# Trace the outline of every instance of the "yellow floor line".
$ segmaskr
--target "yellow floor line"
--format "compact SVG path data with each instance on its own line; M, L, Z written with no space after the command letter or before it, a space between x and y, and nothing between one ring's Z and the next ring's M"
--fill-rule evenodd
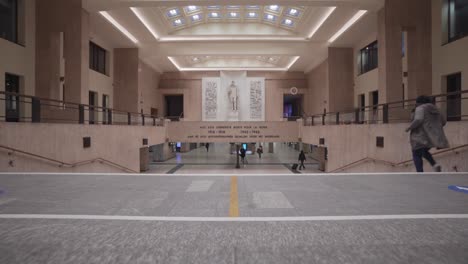
M232 176L231 179L231 185L230 200L229 217L239 217L238 195L237 181L237 177L236 176Z

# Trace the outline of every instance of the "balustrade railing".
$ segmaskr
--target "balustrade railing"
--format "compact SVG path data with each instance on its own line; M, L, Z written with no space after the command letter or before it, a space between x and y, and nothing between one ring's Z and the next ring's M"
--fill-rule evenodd
M0 107L0 120L8 122L56 123L62 123L100 125L121 125L144 126L164 126L165 119L141 113L130 112L97 106L67 102L52 99L48 99L8 92L0 92L0 105L5 105Z
M402 101L383 104L373 105L355 109L353 111L337 112L330 112L313 115L307 115L303 117L304 126L333 125L356 124L378 124L411 122L411 112L416 106L416 99L411 99ZM434 102L442 111L445 114L448 121L457 121L468 120L468 89L462 91L431 96Z

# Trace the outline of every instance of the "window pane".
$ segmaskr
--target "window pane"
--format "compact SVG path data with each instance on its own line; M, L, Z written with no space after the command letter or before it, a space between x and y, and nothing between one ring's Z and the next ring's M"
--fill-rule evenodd
M360 74L363 74L374 69L378 67L378 48L377 42L374 42L366 47L360 51L360 68L359 70Z
M468 0L448 0L448 19L449 17L448 26L449 41L453 41L463 37L468 36Z
M91 42L90 43L90 69L101 73L106 74L106 52L107 51L102 48Z
M468 34L468 0L455 0L455 25L456 35L459 37L467 36Z
M16 43L17 41L17 0L2 0L0 3L0 37Z

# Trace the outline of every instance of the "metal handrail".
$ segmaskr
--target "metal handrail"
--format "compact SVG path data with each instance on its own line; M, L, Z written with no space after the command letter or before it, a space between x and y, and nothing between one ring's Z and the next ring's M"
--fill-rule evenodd
M58 167L65 167L72 168L89 164L96 162L105 163L112 166L124 171L134 173L139 173L135 171L126 167L105 159L101 158L97 158L89 160L82 161L74 163L69 163L53 159L40 155L29 152L24 151L10 147L4 146L5 145L0 145L0 149L5 149L13 152L9 152L8 155L11 155L16 152L25 155L39 159L44 160L48 162L55 163L59 165Z
M90 105L71 102L63 101L58 100L28 95L16 93L12 92L0 91L0 94L12 96L17 96L21 98L37 99L41 101L42 102L52 102L62 104L60 105L49 105L51 106L55 106L59 107L66 106L75 106L77 107L72 109L76 110L79 109L80 105L81 107L85 107L88 109L93 109L93 111L101 113L104 112L110 111L114 113L129 114L133 116L135 116L135 115L144 117L149 118L157 118L157 117L150 115L146 115L141 113L124 111L108 107L96 106ZM1 100L7 100L5 99L0 99ZM47 104L42 104L45 105ZM102 111L97 111L100 110Z
M342 171L349 168L365 162L374 162L386 164L393 167L399 167L413 162L413 160L411 159L396 163L384 160L376 159L367 157L351 163L341 167L330 172L328 173L334 173L340 171ZM446 149L436 152L431 155L436 156L437 156L450 152L455 152L455 154L459 154L459 153L455 151L468 147L468 143L463 145Z
M361 113L365 112L369 112L383 110L386 108L387 110L392 109L405 109L410 106L414 106L414 104L410 105L406 105L409 103L415 103L417 99L406 99L408 100L397 101L386 103L381 104L364 106L355 108L352 112L348 111L338 112L326 112L318 114L304 115L304 119L311 118L316 118L320 117L324 118L330 116L338 115L355 114L357 110ZM448 93L429 96L435 100L438 98L441 98L453 95L461 95L468 94L468 90L463 90L461 91ZM447 101L441 100L436 103L442 103ZM468 98L463 97L460 99L468 99ZM381 120L373 120L376 121L383 121ZM400 105L395 107L394 105Z

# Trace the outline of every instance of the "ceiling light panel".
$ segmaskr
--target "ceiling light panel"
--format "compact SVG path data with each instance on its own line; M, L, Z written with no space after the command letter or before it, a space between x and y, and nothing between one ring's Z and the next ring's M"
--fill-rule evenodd
M221 19L222 17L220 13L215 11L211 12L209 12L208 17L210 19Z
M281 7L278 5L268 5L270 6L266 6L266 10L271 11L269 12L274 12L279 14L281 11Z
M291 31L295 31L302 21L303 14L309 9L308 7L271 5L266 6L252 5L233 5L221 6L217 5L209 6L201 6L192 5L181 7L161 7L160 10L164 10L165 16L171 28L168 32L179 30L206 23L261 23Z

